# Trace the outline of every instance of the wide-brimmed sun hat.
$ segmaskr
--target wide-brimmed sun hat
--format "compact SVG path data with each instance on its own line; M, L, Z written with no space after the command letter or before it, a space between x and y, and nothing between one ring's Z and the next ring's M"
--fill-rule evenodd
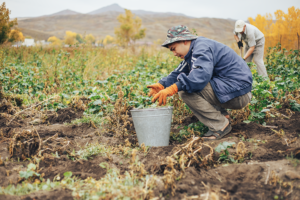
M164 47L168 47L169 44L179 41L192 40L197 38L198 36L191 34L189 30L188 31L188 27L183 25L178 25L180 26L175 26L169 29L167 34L167 38L163 44L161 45Z

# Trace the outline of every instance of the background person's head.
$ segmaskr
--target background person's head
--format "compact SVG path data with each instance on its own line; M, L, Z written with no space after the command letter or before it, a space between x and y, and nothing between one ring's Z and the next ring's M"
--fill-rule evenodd
M237 20L235 24L235 32L240 33L244 33L246 27L246 23L242 20Z
M178 25L180 26L175 26L169 29L168 32L166 41L162 44L162 46L170 49L174 54L174 55L183 59L184 57L188 52L190 47L191 41L192 40L196 39L198 36L191 34L187 27L183 25Z

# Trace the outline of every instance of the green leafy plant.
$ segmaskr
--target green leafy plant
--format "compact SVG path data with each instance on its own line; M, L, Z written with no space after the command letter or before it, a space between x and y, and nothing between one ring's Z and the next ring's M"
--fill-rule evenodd
M229 142L225 141L225 142L219 144L215 149L215 151L219 153L223 150L225 150L229 147L232 147L230 146L237 144L234 142Z
M229 161L234 163L238 162L232 157L231 157L227 149L227 148L232 147L230 146L237 144L234 142L229 142L225 141L225 142L219 144L215 149L215 151L219 153L222 152L220 155L219 160L222 161Z
M19 174L21 178L23 178L27 179L36 176L34 177L39 177L40 175L39 173L35 172L36 168L36 165L32 163L30 163L29 165L28 163L27 170L25 171L20 171Z

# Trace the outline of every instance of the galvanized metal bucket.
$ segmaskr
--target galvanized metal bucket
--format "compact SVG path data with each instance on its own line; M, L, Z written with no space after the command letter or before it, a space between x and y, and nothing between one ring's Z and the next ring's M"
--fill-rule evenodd
M139 145L143 143L147 146L155 146L153 147L162 146L169 146L170 131L172 118L173 107L163 107L161 108L136 109L131 110L134 126L137 134Z

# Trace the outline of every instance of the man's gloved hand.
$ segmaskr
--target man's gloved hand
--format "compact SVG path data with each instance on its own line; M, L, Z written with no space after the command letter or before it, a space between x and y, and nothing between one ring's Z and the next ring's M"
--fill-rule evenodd
M239 50L242 46L243 48L243 44L240 40L239 42L237 42Z
M148 87L146 88L150 88L150 92L148 94L149 97L153 96L159 92L160 91L164 89L164 86L162 84L158 83L155 84L146 86Z
M167 96L171 96L178 92L178 88L176 84L174 84L170 86L165 89L162 90L153 97L152 102L154 103L158 98L159 100L159 106L163 104L164 105L166 105L166 100Z

